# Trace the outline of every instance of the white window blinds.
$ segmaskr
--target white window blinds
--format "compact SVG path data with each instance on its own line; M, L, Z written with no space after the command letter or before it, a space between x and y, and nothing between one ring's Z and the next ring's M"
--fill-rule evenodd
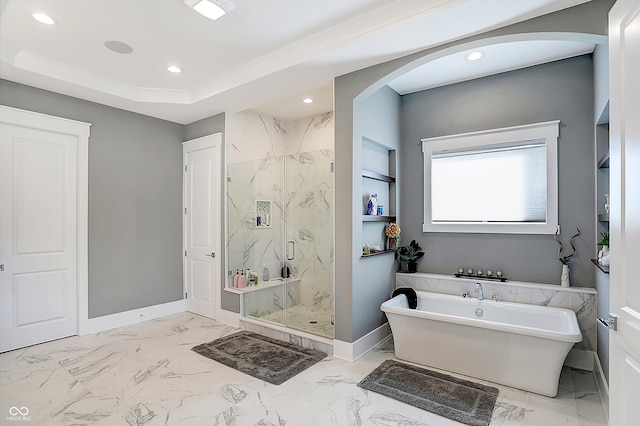
M462 222L526 222L533 223L546 221L547 203L547 159L544 139L524 141L482 146L477 149L466 147L461 149L433 151L431 161L431 216L433 223Z

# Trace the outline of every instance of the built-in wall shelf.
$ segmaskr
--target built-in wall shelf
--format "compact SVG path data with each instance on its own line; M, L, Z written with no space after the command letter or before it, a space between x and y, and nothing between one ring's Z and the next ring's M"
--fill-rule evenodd
M598 221L603 222L609 222L609 213L598 214Z
M368 254L362 254L361 257L370 257L384 254L393 253L396 251L392 249L393 250L385 250L376 252L372 252Z
M396 216L374 215L363 215L362 217L362 221L365 222L395 222L396 220Z
M604 273L607 274L609 274L609 266L604 266L599 263L596 259L590 259L593 264L600 270Z
M598 162L596 166L600 169L605 168L609 168L609 162L610 156L609 151L607 151Z
M381 181L383 182L394 183L397 179L394 177L363 169L362 172L362 177L368 178Z
M397 161L396 150L384 143L362 136L361 181L362 187L361 198L362 202L361 229L361 246L387 248L387 238L385 234L385 230L389 223L396 222L397 218L397 178ZM360 253L362 257L375 257L379 260L369 261L374 263L381 262L391 262L393 258L376 256L395 252L393 250L383 250L366 254ZM371 213L368 208L368 202L374 194L377 199L377 209Z

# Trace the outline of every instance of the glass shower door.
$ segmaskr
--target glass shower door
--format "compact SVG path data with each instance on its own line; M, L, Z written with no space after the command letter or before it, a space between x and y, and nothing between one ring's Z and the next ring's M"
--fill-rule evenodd
M244 316L329 338L333 337L333 169L333 150L326 149L229 165L227 249L229 270L233 275L238 270L248 270L258 276L258 284L242 288Z
M254 280L249 279L247 285L242 287L244 316L285 326L284 314L286 302L284 281L281 276L284 228L284 157L272 157L263 159L228 165L228 185L227 194L228 216L227 239L228 267L231 274L230 281L237 271L244 271L257 277L257 286Z
M292 276L286 283L288 298L285 313L285 323L287 327L331 338L333 337L333 216L333 150L328 149L287 155L285 165L285 197L286 201L285 214L285 254Z

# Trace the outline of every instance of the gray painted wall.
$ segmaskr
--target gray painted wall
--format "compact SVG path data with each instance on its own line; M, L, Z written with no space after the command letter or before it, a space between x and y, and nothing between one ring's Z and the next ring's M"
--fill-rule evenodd
M356 340L387 321L384 315L379 309L370 309L371 306L378 306L390 297L395 285L394 254L388 254L364 258L357 252L354 261L354 276L362 278L352 281L352 331L340 329L340 335L347 334L350 342ZM396 162L400 145L400 126L401 122L400 111L401 103L400 96L387 85L359 103L354 120L355 140L360 141L360 145L354 149L359 153L355 157L362 159L362 138L365 137L385 146L388 150L396 150ZM355 239L361 247L367 241L363 235L372 228L382 234L385 223L365 223L355 226ZM359 175L354 181L354 192L362 195L362 179ZM362 213L363 206L363 198L356 195L355 199ZM360 161L359 169L372 169ZM341 325L341 321L336 321L336 325ZM391 207L386 205L386 210Z
M421 138L431 137L555 120L561 120L558 145L559 195L559 218L566 255L570 252L568 241L578 225L583 234L575 240L577 252L571 263L571 281L573 286L594 287L595 269L589 260L593 255L595 245L594 178L595 174L593 108L594 103L592 60L590 55L578 57L402 96L403 148L400 163L400 184L406 196L401 198L400 224L407 239L416 238L427 253L418 266L420 272L452 274L461 266L505 271L505 275L512 280L559 284L562 264L557 260L558 245L552 235L423 233L423 159L419 142Z
M609 58L608 45L597 45L593 53L594 85L594 122L598 123L604 116L606 120L599 123L606 122L608 123L609 85Z
M373 93L381 88L393 77L394 73L398 75L413 68L412 62L422 61L427 57L448 49L462 51L468 43L478 43L488 38L527 33L574 33L587 38L593 35L602 40L608 33L608 12L615 0L603 0L587 3L506 27L470 37L383 63L335 78L334 83L334 98L336 161L336 182L354 182L360 179L360 158L355 150L359 142L356 127L354 109L358 109L359 97ZM336 240L335 244L336 272L336 339L353 342L359 333L353 333L353 317L347 314L353 305L360 302L362 311L372 312L379 309L378 301L365 299L357 300L362 296L360 290L354 292L354 282L359 281L367 282L371 274L357 275L360 271L354 267L360 254L360 242L355 237L355 231L360 225L360 193L354 193L354 185L336 185ZM404 197L409 196L405 188L401 188ZM404 237L408 237L407 233L403 231Z
M89 145L89 314L91 318L182 299L182 218L181 214L182 172L182 125L141 115L0 79L0 104L76 120L92 123Z
M216 115L185 125L183 131L183 141L186 141L209 135L220 132L224 135L225 129L225 123L226 113L221 113Z

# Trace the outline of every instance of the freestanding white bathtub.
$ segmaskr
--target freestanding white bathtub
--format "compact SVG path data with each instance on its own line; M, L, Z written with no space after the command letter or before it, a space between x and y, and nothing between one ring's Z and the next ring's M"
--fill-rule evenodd
M382 304L381 308L386 314L393 334L397 358L553 397L557 395L559 376L566 356L574 344L582 340L575 313L568 309L486 300L418 291L418 309L409 309L406 295L400 294Z

